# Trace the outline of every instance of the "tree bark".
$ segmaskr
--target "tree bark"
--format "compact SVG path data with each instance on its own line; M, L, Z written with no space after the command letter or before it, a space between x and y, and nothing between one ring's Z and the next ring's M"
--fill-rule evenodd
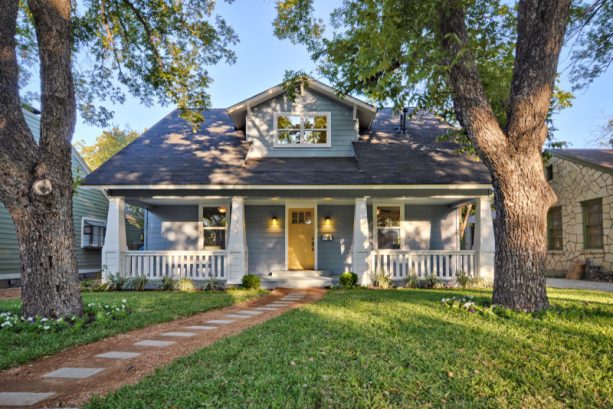
M5 204L15 224L21 259L22 311L24 315L54 317L82 314L82 302L79 291L74 241L74 230L72 216L71 140L76 118L76 109L71 67L70 0L30 0L28 4L34 18L39 49L41 70L41 132L38 144L28 128L22 113L18 83L18 68L15 50L15 36L18 1L14 0L0 0L3 12L0 18L0 125L0 200Z
M546 213L555 200L555 196L545 179L542 167L541 152L547 133L546 119L554 84L558 59L570 8L570 0L520 0L518 20L518 35L509 109L508 122L504 131L498 122L485 95L475 62L469 49L464 19L465 14L462 0L452 0L441 16L441 40L449 55L449 61L455 61L451 66L449 77L454 93L454 103L461 116L463 124L481 159L490 171L494 189L496 212L494 224L496 244L493 302L516 310L537 311L548 307L545 282L546 230Z

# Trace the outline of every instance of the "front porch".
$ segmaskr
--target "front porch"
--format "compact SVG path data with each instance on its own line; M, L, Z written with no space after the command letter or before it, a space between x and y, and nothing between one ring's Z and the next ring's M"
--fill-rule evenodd
M454 280L459 272L492 281L494 244L489 196L460 197L450 196L422 197L295 198L234 196L220 197L141 197L111 196L103 255L103 270L105 274L117 273L127 277L145 277L156 282L164 277L187 278L197 281L216 279L228 285L238 285L246 273L262 276L269 286L303 286L299 282L322 286L331 285L337 276L346 271L356 272L360 285L369 285L372 274L382 272L399 282L414 274L421 278L432 275L443 281ZM124 206L126 202L146 207L145 245L141 251L128 251L125 243ZM470 200L476 205L474 243L466 249L460 245L459 207ZM311 272L303 277L295 271Z

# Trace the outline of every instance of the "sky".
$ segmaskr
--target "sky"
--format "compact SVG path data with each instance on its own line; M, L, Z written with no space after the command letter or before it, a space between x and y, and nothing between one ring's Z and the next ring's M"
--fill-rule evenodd
M214 82L210 89L213 107L224 108L254 95L281 82L286 70L302 70L317 77L316 68L305 48L300 45L292 45L289 41L277 39L273 34L272 23L275 17L275 2L271 0L237 0L229 4L219 0L217 10L235 30L240 41L234 48L238 61L233 65L222 64L210 67L209 71ZM572 107L561 112L554 117L557 139L568 142L570 148L594 148L599 147L595 141L600 130L608 118L613 117L613 68L609 68L607 72L590 85L588 89L577 93ZM128 98L123 105L108 106L116 112L113 123L121 127L141 131L151 126L172 110L173 106L159 106L145 107L136 99ZM79 117L73 141L83 140L90 145L104 129L87 125ZM339 4L339 0L320 0L315 2L315 13L326 20L331 10ZM570 86L562 70L561 83L562 89L569 90ZM564 55L560 61L560 68L566 67L568 60Z

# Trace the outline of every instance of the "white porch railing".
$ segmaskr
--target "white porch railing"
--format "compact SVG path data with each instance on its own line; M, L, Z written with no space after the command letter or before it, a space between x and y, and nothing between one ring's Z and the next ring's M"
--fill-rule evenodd
M165 276L176 278L205 279L213 278L220 279L226 279L226 266L227 258L225 250L215 250L213 251L134 251L122 252L121 259L121 274L126 277L132 277L143 276L149 279L160 279Z
M434 275L440 279L452 279L461 271L465 272L468 276L473 277L477 276L476 255L476 251L468 250L455 251L439 250L407 251L401 250L372 250L371 257L370 269L372 273L380 272L384 273L393 279L403 279L408 277L412 273L422 278L428 275Z

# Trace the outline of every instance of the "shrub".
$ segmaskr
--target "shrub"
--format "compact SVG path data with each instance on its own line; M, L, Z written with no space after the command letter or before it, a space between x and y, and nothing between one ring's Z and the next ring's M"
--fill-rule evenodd
M371 278L372 284L373 287L378 288L386 289L391 287L391 278L383 272L381 271L371 274Z
M210 278L204 281L203 286L203 290L210 291L220 291L224 289L224 283L220 280L217 279L213 277Z
M246 289L259 289L261 284L261 280L259 276L251 274L247 274L242 277L242 286Z
M146 277L133 277L128 279L127 279L123 287L123 290L142 291L144 290L146 285L148 281Z
M352 272L344 272L340 277L340 283L342 287L347 288L351 288L357 285L358 279L358 275Z
M436 275L432 274L427 274L424 279L420 279L419 287L422 288L433 288L440 284L440 280L438 279Z
M415 271L411 271L409 274L404 286L406 287L404 288L418 288L419 286L419 281L420 281Z
M456 274L456 281L459 286L463 289L464 289L468 286L470 282L470 278L467 273L463 272L465 271L461 271Z
M108 277L108 281L107 285L109 291L118 291L122 290L126 282L126 281L125 277L123 277L118 273L114 273L116 274L109 274Z
M175 287L176 282L175 281L172 277L168 276L163 276L161 285L160 289L163 291L170 291L174 289Z
M80 287L81 291L88 292L93 292L97 285L98 285L96 281L89 279L87 279L80 282Z
M194 282L191 279L187 278L182 278L177 281L177 282L175 286L176 289L183 292L196 292L198 289Z

